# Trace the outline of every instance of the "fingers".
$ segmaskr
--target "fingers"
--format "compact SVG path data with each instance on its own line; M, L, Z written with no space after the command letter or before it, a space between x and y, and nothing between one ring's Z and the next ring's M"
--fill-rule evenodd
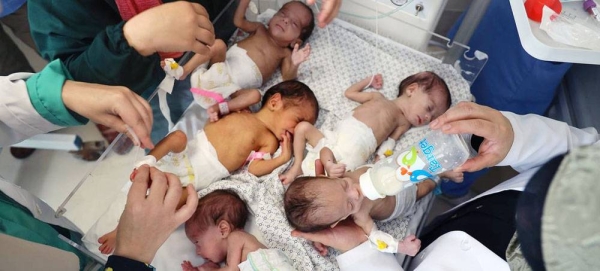
M128 198L127 201L128 203L133 201L144 200L149 186L150 174L150 169L147 165L143 165L137 169L135 176L133 180L133 183L128 194Z
M322 28L326 26L328 24L337 16L339 9L341 5L341 0L324 0L323 2L322 9L318 16L318 26Z
M177 224L179 225L183 223L189 219L194 213L197 207L198 203L198 195L195 190L193 186L194 185L188 185L186 188L188 193L187 200L186 198L186 203L178 210L177 211L175 215Z
M320 244L320 235L314 233L310 233L302 232L297 230L293 230L291 233L291 236L301 238L314 242L319 242Z
M126 103L115 110L117 110L116 114L121 120L112 121L117 125L112 127L114 127L123 132L134 142L136 142L135 137L136 135L139 140L143 148L153 148L154 146L150 138L150 134L152 127L152 113L150 107L144 100L140 101L136 97L131 97L132 100L125 102ZM131 128L135 134L135 136L128 133L125 124ZM132 95L138 96L136 94L130 93Z
M214 32L214 28L209 18L208 12L206 10L203 6L197 3L189 3L191 4L194 11L198 16L199 17L198 26L205 29L210 30L213 34ZM212 45L212 44L213 43L209 44Z
M325 170L323 165L320 159L316 159L315 162L315 174L316 176L320 176L325 175Z
M468 134L472 134L477 135L484 138L496 138L499 134L498 125L490 121L485 120L481 119L471 119L467 120L457 120L446 124L442 127L442 131L447 134L461 134L459 133Z
M168 185L165 197L164 198L164 203L167 208L171 210L175 210L180 199L181 199L182 193L182 189L181 184L178 177L172 174L166 174L167 184Z
M148 200L156 204L162 205L165 199L165 195L168 188L168 180L166 174L156 168L152 167L150 170L150 178L152 181L152 183L149 195L147 196Z
M292 54L293 53L294 53L298 52L299 48L299 44L297 42L294 46Z
M470 159L469 159L462 165L458 168L462 171L469 172L473 172L489 167L493 166L496 164L496 160L498 160L494 155L490 154L479 154L479 155Z
M453 107L448 110L430 124L430 128L436 129L442 128L445 124L452 122L461 120L480 119L488 120L497 113L499 114L499 112L495 110L485 106L478 105L474 103L470 102L461 102L454 107Z
M319 242L313 242L313 245L318 252L321 256L326 256L328 253L328 247L323 244Z

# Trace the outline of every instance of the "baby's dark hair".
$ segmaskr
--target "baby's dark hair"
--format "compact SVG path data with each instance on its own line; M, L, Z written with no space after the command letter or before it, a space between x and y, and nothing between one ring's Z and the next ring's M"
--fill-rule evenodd
M435 90L440 90L447 98L447 107L450 107L451 103L451 95L448 87L445 81L439 76L433 72L429 71L424 71L409 76L400 82L399 89L398 97L404 94L409 85L415 83L424 88L425 93L430 93Z
M312 10L308 5L301 1L290 1L282 6L282 8L291 3L294 2L301 4L302 4L302 6L306 8L310 15L310 17L309 24L303 28L299 37L302 41L302 42L306 42L311 35L315 27L315 21L314 14Z
M234 229L243 229L250 213L249 212L245 203L237 194L229 190L216 190L199 199L198 206L194 214L186 223L186 227L195 227L199 232L203 232L211 226L217 225L219 221L224 220L231 224Z
M300 106L303 102L307 101L313 107L315 116L315 121L318 117L319 111L319 107L318 102L314 93L307 85L303 83L296 80L288 80L277 84L268 89L265 93L262 100L261 108L264 107L272 96L278 93L280 94L285 106L289 104L295 106Z
M317 210L323 206L317 202L317 198L321 195L311 187L310 183L315 182L328 181L318 177L305 176L296 178L288 188L284 195L284 208L288 222L294 228L303 232L313 232L323 230L331 227L335 222L324 224L319 224L312 221Z

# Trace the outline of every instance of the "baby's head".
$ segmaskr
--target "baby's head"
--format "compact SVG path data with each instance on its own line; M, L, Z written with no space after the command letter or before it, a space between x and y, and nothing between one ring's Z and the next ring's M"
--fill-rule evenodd
M288 80L275 85L267 90L263 97L261 111L265 110L274 115L274 122L271 128L273 133L280 139L281 135L287 132L293 135L294 129L299 122L306 121L314 124L318 116L319 110L318 102L312 90L305 84L295 80Z
M408 99L411 101L405 109L408 112L403 112L412 126L419 126L426 125L446 111L451 106L451 98L449 89L444 80L436 74L430 71L425 71L414 74L406 78L400 83L398 97Z
M186 237L195 244L197 254L207 260L216 263L222 262L226 259L227 253L227 237L233 230L243 229L249 214L246 204L240 198L237 194L227 190L215 190L200 199L195 213L185 224Z
M300 231L307 232L312 232L321 230L335 226L339 222L356 213L360 210L364 197L361 191L358 183L347 177L341 178L332 178L321 176L317 177L297 177L284 194L284 207L287 219L291 226Z
M306 4L300 1L292 1L283 5L280 10L276 13L268 23L269 33L277 42L285 46L293 47L296 43L301 44L307 40L313 32L315 25L313 12Z

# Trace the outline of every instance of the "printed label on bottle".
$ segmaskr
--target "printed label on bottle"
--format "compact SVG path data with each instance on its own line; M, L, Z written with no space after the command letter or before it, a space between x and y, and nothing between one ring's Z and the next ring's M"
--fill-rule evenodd
M397 157L396 162L399 166L396 173L396 178L401 181L409 181L416 183L429 178L434 178L430 172L434 173L442 168L440 164L437 160L434 155L435 146L431 145L426 139L421 140L418 145L419 149L413 146L410 150L402 153ZM422 157L426 159L427 163L422 160L419 156L419 152L422 152Z

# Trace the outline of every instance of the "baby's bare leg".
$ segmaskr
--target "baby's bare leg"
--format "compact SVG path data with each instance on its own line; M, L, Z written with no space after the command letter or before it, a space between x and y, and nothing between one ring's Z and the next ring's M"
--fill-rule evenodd
M180 80L185 78L192 72L201 65L209 61L209 65L214 63L221 62L225 61L227 47L225 43L220 39L216 39L214 44L210 48L210 54L196 54L190 58L188 62L183 65L183 70L184 70L183 74L180 79ZM164 66L162 62L161 63L161 67Z
M227 46L222 40L218 39L216 39L214 43L210 48L211 54L211 56L209 64L217 63L220 62L224 62L226 58Z
M320 158L323 165L328 176L338 178L338 177L342 177L346 170L346 168L345 164L339 163L338 164L331 149L327 147L323 147L320 152Z
M149 155L153 156L158 160L159 160L166 155L171 152L175 153L179 153L186 149L187 141L187 137L184 132L177 130L169 134L158 143L155 148L150 151Z
M307 142L314 148L318 143L324 136L320 131L311 124L307 122L301 122L295 127L294 134L293 147L294 157L294 161L290 169L284 174L280 176L281 181L285 184L291 183L296 177L302 173L301 165L304 158L304 154L305 146Z
M250 106L261 101L261 95L258 89L241 89L232 94L232 99L226 102L230 112L240 111L246 109ZM208 109L209 119L211 122L218 121L219 117L225 115L222 111L220 113L219 104L215 104Z

